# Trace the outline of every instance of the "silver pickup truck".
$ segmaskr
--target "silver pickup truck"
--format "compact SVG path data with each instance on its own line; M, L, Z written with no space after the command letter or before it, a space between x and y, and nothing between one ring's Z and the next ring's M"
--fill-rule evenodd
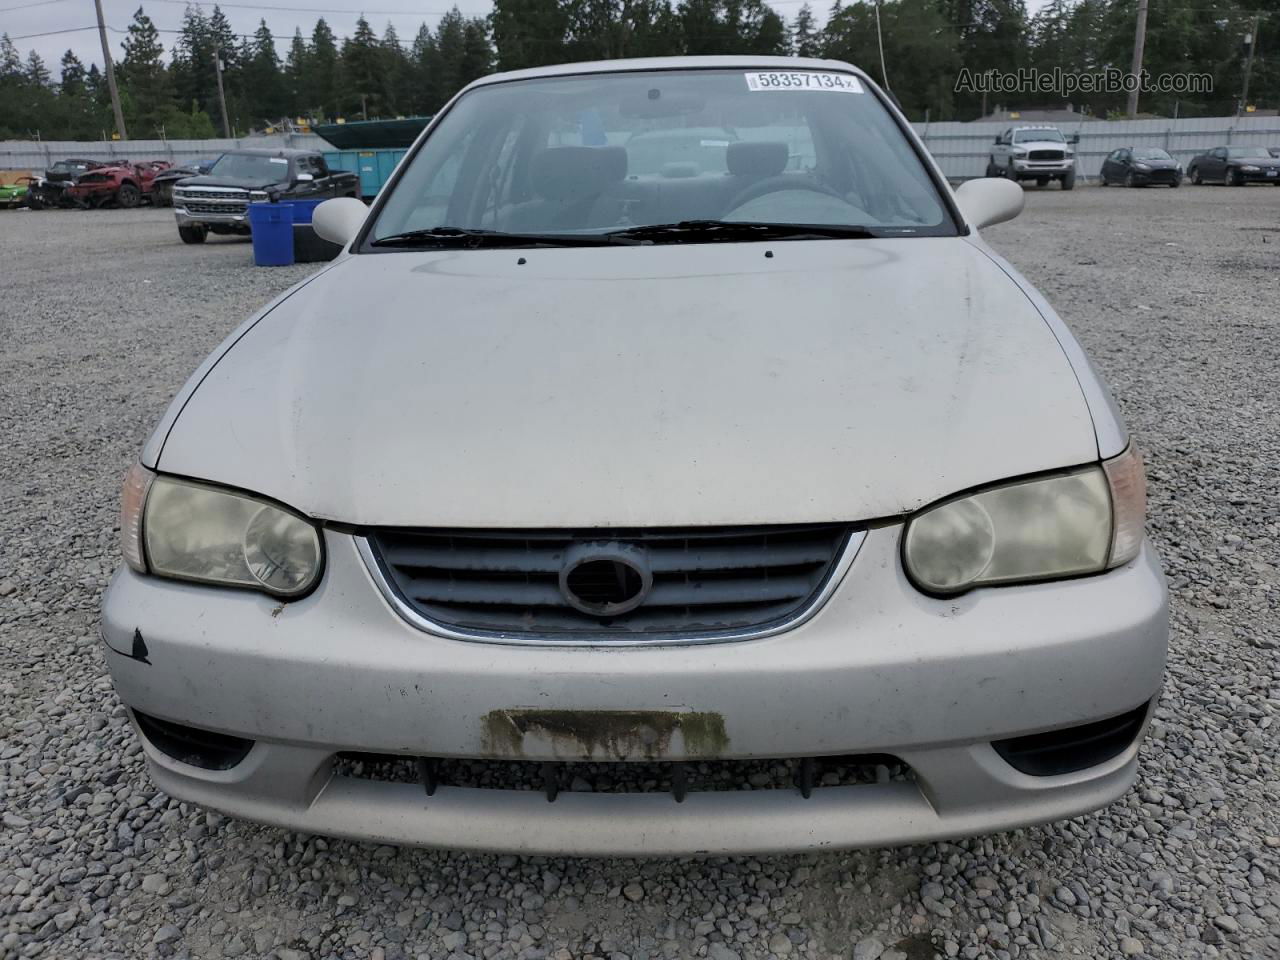
M360 188L357 175L351 172L329 170L322 155L315 151L291 149L245 149L223 153L207 173L181 180L172 189L172 199L179 235L185 243L203 243L209 232L224 234L249 233L248 204L277 197L286 200L328 199L339 197L359 197Z
M990 154L986 172L987 177L1003 177L1017 181L1034 179L1039 186L1045 186L1052 180L1059 180L1063 190L1072 190L1075 184L1076 172L1073 147L1079 140L1079 135L1075 133L1069 141L1056 127L1047 125L1012 126L996 137Z

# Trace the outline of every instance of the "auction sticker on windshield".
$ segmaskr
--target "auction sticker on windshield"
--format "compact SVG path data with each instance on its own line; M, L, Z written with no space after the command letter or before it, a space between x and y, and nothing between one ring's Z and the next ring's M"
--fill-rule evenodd
M856 77L842 73L769 71L745 74L748 89L753 92L765 92L794 90L803 91L808 90L853 93L863 93L863 87Z

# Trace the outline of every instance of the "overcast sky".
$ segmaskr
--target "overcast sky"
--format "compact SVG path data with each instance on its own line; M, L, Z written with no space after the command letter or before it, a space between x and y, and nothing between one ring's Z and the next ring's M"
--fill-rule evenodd
M277 48L283 60L296 26L307 36L318 17L323 15L337 36L351 35L362 11L380 36L388 22L393 23L401 40L409 43L424 20L433 30L443 13L455 4L452 0L372 0L363 11L348 0L274 0L260 5L243 0L220 4L237 33L252 33L264 18L277 40ZM102 63L93 0L0 0L0 33L8 33L24 58L30 49L36 49L57 79L59 60L69 48L86 64ZM182 19L188 0L141 0L141 4L159 30L168 57L173 49ZM102 0L113 58L119 61L124 32L140 0ZM487 15L491 10L491 0L455 0L464 15ZM770 4L790 22L804 0L769 0ZM809 0L820 23L830 6L829 0ZM1032 10L1047 0L1030 0ZM215 4L201 3L207 14Z

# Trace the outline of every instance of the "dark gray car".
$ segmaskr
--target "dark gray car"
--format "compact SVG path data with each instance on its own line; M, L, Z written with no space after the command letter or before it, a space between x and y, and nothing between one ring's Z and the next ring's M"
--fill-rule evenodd
M1112 151L1103 162L1100 171L1100 182L1102 186L1121 184L1131 187L1159 184L1176 188L1180 185L1183 173L1181 166L1164 149L1148 147L1123 147Z
M1250 182L1280 183L1280 158L1275 158L1265 146L1219 146L1194 158L1188 168L1188 175L1196 185L1211 182L1218 182L1233 186L1242 186Z

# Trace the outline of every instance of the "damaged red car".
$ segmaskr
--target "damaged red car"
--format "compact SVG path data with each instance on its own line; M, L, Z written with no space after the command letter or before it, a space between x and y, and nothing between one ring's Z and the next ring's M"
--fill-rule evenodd
M64 197L77 205L86 208L105 206L112 203L123 208L137 207L144 199L150 200L155 176L173 165L168 161L156 160L142 163L121 162L99 167L84 174L65 190Z

